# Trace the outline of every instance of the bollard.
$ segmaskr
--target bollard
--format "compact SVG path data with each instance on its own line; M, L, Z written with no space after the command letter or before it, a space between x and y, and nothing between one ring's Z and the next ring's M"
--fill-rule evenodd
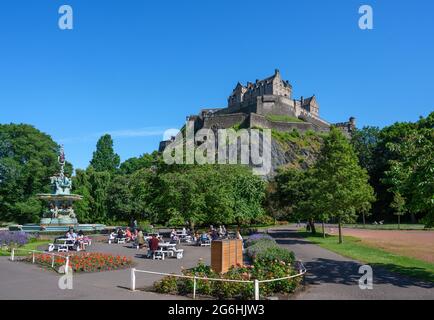
M65 274L68 274L69 270L69 256L66 256L66 263L65 270Z
M52 255L52 265L51 265L53 269L54 267L54 255Z
M36 252L32 251L32 262L34 265L35 261L35 253Z
M14 254L15 249L13 248L12 247L11 254L11 261L14 261L14 257L15 253Z
M256 279L255 278L254 284L255 296L255 300L259 300L259 281Z
M137 269L133 268L131 269L130 280L130 287L131 291L135 291L135 289L136 285L135 287L136 282L135 271Z
M196 287L197 285L196 276L194 276L193 283L193 299L196 299Z

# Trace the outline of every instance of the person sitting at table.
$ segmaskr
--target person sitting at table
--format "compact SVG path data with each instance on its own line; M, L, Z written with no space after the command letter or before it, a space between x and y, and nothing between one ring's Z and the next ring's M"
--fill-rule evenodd
M154 252L158 250L159 245L159 241L157 237L154 235L153 234L149 241L149 248L147 256L150 258L153 256Z
M182 235L185 235L183 236L187 235L187 230L184 226L182 230Z
M128 242L130 242L132 238L132 234L129 227L128 229L127 227L125 235L127 243Z
M117 232L117 237L118 239L122 239L125 238L125 235L122 229L120 227Z
M84 239L85 238L84 234L82 230L79 230L78 234L77 235L77 241L78 245L80 248L80 250L85 250Z
M219 232L218 234L217 230L214 229L211 233L211 240L217 240L219 237Z
M199 244L207 242L210 240L209 235L205 232L203 232L199 239Z
M77 234L75 233L73 228L70 228L69 232L66 234L67 244L78 245L77 238Z

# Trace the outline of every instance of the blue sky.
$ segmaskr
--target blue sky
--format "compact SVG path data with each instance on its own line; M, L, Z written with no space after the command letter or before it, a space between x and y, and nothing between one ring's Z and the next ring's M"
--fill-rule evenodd
M414 121L434 110L434 1L401 1L306 0L300 1L222 1L184 1L38 0L1 0L0 8L0 123L28 123L49 134L58 142L64 142L67 156L74 166L83 168L87 166L99 136L107 132L113 135L116 150L124 160L156 149L165 129L181 127L187 115L196 113L203 107L223 107L237 81L246 82L267 77L278 67L283 77L293 85L295 97L308 96L315 93L320 104L320 116L331 122L345 121L351 116L356 116L358 126L370 125L385 126L397 121ZM58 9L63 4L70 4L74 11L74 30L61 31L58 27ZM363 4L372 5L374 12L374 31L358 29L359 7Z

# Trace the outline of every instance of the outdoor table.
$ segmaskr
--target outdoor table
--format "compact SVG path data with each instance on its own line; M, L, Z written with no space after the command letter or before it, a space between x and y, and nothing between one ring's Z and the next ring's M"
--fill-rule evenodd
M164 260L166 254L167 255L172 255L174 254L174 250L176 250L176 244L172 243L168 243L160 242L158 246L158 250L154 252L156 253L160 253L162 256L162 260Z
M60 239L56 239L55 242L58 246L58 250L61 249L65 249L68 251L74 247L74 243L75 241L73 239L63 238L58 238ZM74 242L73 243L69 243L72 242Z

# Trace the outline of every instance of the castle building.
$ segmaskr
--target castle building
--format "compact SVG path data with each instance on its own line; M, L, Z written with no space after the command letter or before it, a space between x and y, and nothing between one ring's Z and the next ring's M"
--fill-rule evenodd
M303 96L298 99L294 99L292 85L286 80L282 79L280 72L277 68L273 75L262 80L256 80L255 83L248 82L245 86L238 82L227 100L227 108L202 109L198 115L192 115L187 117L187 121L193 121L195 131L199 130L203 128L216 130L226 128L268 128L286 132L291 131L295 129L301 132L312 130L318 132L325 132L329 131L332 125L341 129L348 137L355 128L355 118L351 117L349 121L335 124L331 124L319 116L319 104L315 95L305 98ZM166 145L172 141L169 140L160 142L160 150L165 148Z

